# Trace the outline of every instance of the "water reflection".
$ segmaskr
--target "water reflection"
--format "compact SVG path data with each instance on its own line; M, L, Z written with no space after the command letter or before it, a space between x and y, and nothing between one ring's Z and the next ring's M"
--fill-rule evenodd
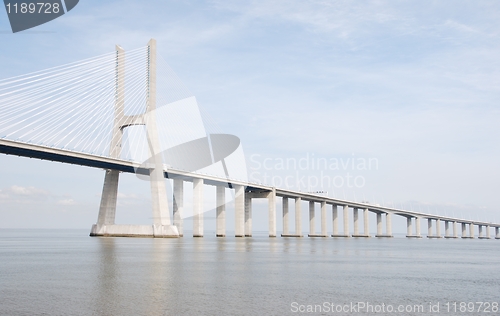
M98 270L97 277L95 281L96 290L95 303L95 312L104 315L112 315L117 307L116 305L119 300L119 296L117 292L119 280L116 253L116 242L115 238L95 238L98 243L97 259L98 265Z

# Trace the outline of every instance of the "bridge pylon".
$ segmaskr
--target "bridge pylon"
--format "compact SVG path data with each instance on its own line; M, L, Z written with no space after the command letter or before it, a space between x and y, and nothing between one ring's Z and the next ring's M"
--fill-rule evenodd
M147 100L145 113L137 115L125 115L125 108L124 104L125 96L125 63L125 51L120 46L116 45L116 90L113 127L110 148L110 157L119 159L121 154L123 131L126 127L143 124L146 128L146 135L151 157L148 165L152 199L153 225L116 225L115 221L119 176L119 170L106 170L97 223L92 226L90 236L120 236L141 237L145 236L152 237L179 237L177 226L171 225L161 150L156 117L156 40L152 39L148 42L147 65Z

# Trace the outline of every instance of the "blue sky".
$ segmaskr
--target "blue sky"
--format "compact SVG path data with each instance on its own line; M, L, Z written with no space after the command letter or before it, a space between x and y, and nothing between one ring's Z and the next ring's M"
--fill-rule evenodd
M197 98L200 105L218 124L223 131L240 137L248 160L300 159L306 157L333 159L378 159L378 168L370 170L322 170L331 176L345 176L348 172L365 180L362 188L304 188L300 189L328 189L330 195L430 211L436 213L500 221L497 198L499 188L500 82L500 3L494 1L232 1L80 1L77 7L62 17L24 33L11 34L5 11L0 13L0 78L6 78L110 52L117 43L128 49L144 46L150 38L157 38L160 53ZM103 175L103 171L2 155L0 159L0 227L70 227L89 228L96 218ZM118 217L124 221L148 220L148 184L134 182L134 177L124 177ZM268 172L277 177L319 175L321 170L304 171L287 168ZM261 174L265 171L249 163L249 170Z

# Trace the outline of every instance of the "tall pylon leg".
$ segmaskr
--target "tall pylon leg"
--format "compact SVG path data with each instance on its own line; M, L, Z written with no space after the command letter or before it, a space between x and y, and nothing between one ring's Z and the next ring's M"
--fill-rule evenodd
M151 39L148 44L148 72L147 109L143 119L146 125L147 139L153 164L153 169L150 169L150 178L153 213L153 225L154 235L160 237L179 236L177 228L170 223L170 217L167 197L167 193L164 175L164 170L157 126L156 111L156 40Z

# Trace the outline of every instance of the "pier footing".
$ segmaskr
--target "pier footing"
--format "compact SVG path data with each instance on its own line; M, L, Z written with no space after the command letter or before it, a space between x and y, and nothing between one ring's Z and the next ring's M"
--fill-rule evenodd
M117 224L109 225L98 225L94 224L91 229L90 236L97 237L144 237L167 238L176 238L180 237L176 226L170 225L115 225Z

